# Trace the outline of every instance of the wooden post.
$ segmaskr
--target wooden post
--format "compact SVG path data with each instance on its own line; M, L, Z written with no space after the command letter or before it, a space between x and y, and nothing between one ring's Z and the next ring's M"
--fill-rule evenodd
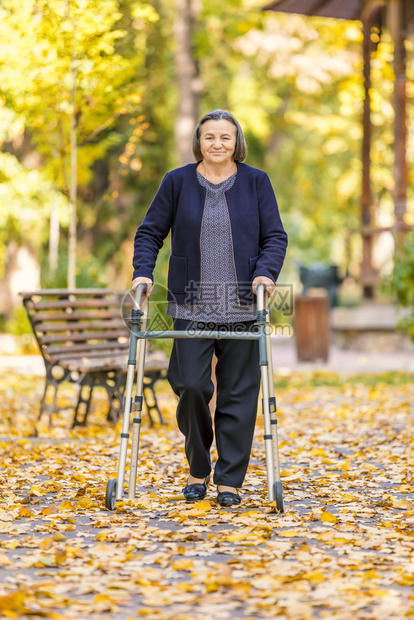
M370 95L369 90L371 85L370 72L371 61L370 57L371 53L371 19L368 15L363 22L363 31L364 35L363 44L363 64L364 86L365 93L363 111L363 130L362 153L362 181L361 214L362 252L361 277L363 288L363 297L366 299L372 298L374 293L373 286L370 282L372 275L372 233L369 229L371 228L371 197L370 174L371 123L370 106Z
M389 15L388 22L394 42L394 60L395 82L394 99L395 121L395 129L394 152L395 156L394 167L394 179L395 183L394 194L394 201L395 225L397 236L397 246L402 247L405 242L405 227L404 216L406 212L407 178L406 146L407 140L406 105L406 59L405 40L406 36L405 29L407 17L406 0L391 0L389 7Z

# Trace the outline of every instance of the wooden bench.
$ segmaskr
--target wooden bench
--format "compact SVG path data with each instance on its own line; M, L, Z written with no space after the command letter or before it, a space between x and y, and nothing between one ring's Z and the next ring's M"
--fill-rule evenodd
M73 426L86 424L93 391L96 386L105 387L109 401L108 419L116 423L123 409L123 400L129 348L129 333L123 312L130 318L129 308L122 304L122 295L108 289L48 289L20 293L37 342L45 364L46 378L44 393L41 401L39 419L45 411L49 413L49 423L54 412L58 412L56 400L59 385L66 380L80 386L76 405ZM147 343L145 361L144 398L151 424L153 425L152 411L156 410L160 423L164 423L158 404L154 387L157 380L166 376L168 361L164 353L151 349ZM48 391L52 391L51 402L47 402Z

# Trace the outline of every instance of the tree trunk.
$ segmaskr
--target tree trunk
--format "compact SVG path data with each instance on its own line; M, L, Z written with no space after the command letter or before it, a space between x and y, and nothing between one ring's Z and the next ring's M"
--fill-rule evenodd
M195 126L198 120L198 109L200 85L197 62L194 56L192 41L196 14L197 10L196 4L197 0L176 0L176 16L174 28L176 47L175 60L179 93L178 113L175 128L175 134L180 162L184 165L194 161L192 153L192 137Z
M59 222L59 208L56 198L53 202L52 207L50 218L49 241L49 268L51 273L55 273L57 269L58 263L59 241L59 235L60 231Z
M395 122L394 129L395 138L394 143L394 178L395 182L394 197L395 229L396 227L397 251L406 245L406 230L404 218L406 212L408 176L407 157L406 153L407 149L407 85L405 40L406 36L408 4L402 0L394 0L389 9L392 18L394 47L394 68L395 74L394 97Z
M71 103L70 136L71 168L70 191L70 197L71 211L69 231L68 268L68 289L76 289L76 247L77 243L76 220L77 188L77 148L76 125L76 80L77 76L76 59L76 23L73 18L73 44L72 49L71 72L72 85L71 92ZM68 11L69 9L69 1L68 3Z
M175 41L176 45L175 60L179 93L179 99L176 124L175 125L175 135L181 166L194 161L192 150L192 136L199 117L199 95L202 85L199 75L198 63L195 57L192 41L196 16L199 11L199 5L198 0L176 0L176 17L174 27ZM212 379L214 386L214 393L209 405L212 416L214 415L217 393L215 370L217 359L214 354L212 364Z

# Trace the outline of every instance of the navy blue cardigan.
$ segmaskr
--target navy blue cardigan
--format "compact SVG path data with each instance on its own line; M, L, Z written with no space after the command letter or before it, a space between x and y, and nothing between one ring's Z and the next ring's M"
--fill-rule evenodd
M192 292L194 302L198 297L201 274L200 241L202 219L207 190L198 183L196 171L197 165L195 162L166 173L142 223L138 228L134 239L133 278L143 276L153 279L153 273L158 253L168 233L172 231L168 281L168 300L181 304L188 302L188 286ZM281 221L275 196L267 174L246 164L238 163L236 180L231 189L225 193L230 220L237 280L241 305L251 303L253 296L251 292L251 282L257 276L266 276L276 282L284 261L287 244L287 236Z

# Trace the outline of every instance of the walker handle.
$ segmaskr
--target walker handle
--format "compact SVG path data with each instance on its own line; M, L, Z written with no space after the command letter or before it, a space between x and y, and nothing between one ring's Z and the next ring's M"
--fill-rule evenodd
M142 302L142 298L143 294L147 291L147 284L145 283L142 283L138 284L135 292L134 307L139 310L141 310Z
M257 288L257 307L258 311L261 311L265 309L264 297L265 295L266 290L266 286L264 283L260 283Z

